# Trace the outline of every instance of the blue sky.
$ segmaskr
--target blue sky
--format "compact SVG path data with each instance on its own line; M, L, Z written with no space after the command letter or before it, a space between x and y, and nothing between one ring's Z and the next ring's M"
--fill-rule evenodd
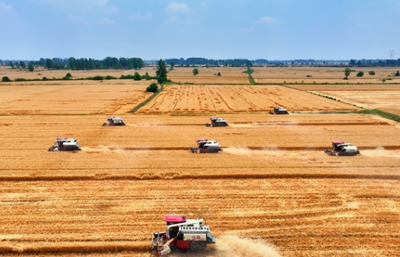
M238 58L278 60L293 59L332 59L336 60L349 59L388 59L390 50L394 50L395 58L400 58L400 0L199 0L12 0L0 0L0 59L33 59L59 57L93 58L102 59L108 56L117 57L139 57L146 60L153 59L200 57L219 59Z

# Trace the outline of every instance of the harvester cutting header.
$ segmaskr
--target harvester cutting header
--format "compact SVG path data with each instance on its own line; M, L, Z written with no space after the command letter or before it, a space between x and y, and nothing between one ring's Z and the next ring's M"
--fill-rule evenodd
M198 219L186 219L186 216L165 216L164 219L167 223L166 232L159 232L153 233L150 251L153 256L163 256L168 254L171 252L171 248L177 248L183 250L199 251L205 249L208 244L215 244L216 238L211 235L209 226L202 225L204 220L202 218Z

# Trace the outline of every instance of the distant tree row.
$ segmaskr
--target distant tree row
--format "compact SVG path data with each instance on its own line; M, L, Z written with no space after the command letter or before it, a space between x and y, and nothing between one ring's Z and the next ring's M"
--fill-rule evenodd
M58 70L62 69L77 70L82 70L105 69L141 69L144 65L144 61L140 58L125 58L107 57L102 60L98 60L90 58L77 58L71 57L67 59L59 58L46 59L42 58L38 61L30 62L36 66L42 66L51 69Z
M165 59L166 64L171 65L171 67L178 66L185 67L196 66L217 67L223 66L228 67L243 67L252 66L252 62L250 60L246 59L219 59L219 60L203 58L199 57L194 57L190 58L186 58L188 59L180 58Z
M349 63L349 66L356 67L395 67L400 66L400 59L394 60L396 59L380 60L373 60L365 59L359 60L351 59Z

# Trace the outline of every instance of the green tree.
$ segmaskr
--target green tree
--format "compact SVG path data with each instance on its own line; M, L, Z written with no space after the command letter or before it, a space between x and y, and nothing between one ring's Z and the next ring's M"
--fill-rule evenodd
M369 75L375 75L375 72L373 71L369 71Z
M175 65L175 64L172 60L170 63L170 70L173 70Z
M133 78L133 80L141 80L142 79L139 73L137 72L135 72Z
M52 69L54 65L54 62L50 59L46 59L46 66L48 69Z
M398 70L395 74L395 76L400 76L400 72Z
M194 76L198 75L199 74L199 70L196 68L194 68L193 71L192 71Z
M34 71L34 67L32 63L29 63L28 65L28 69L31 73L32 72Z
M2 82L9 82L12 81L8 78L10 77L5 76L2 77Z
M152 92L154 93L158 91L158 85L155 83L153 83L146 88L146 92Z
M359 71L356 76L359 77L363 77L364 73L363 71Z
M167 70L165 61L164 61L161 59L160 59L157 64L157 68L156 73L158 82L161 84L167 81Z
M346 68L344 72L345 72L345 78L343 79L348 79L348 76L351 74L352 70L350 68Z
M13 70L14 68L14 64L11 60L10 62L10 65Z
M71 73L67 73L65 77L70 77L68 78L72 77Z
M25 68L26 67L26 63L22 61L19 62L21 63L19 63L21 68Z

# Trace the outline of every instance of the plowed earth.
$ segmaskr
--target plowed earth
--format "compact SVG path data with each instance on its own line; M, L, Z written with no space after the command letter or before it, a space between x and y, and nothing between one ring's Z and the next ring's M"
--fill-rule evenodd
M204 126L209 116L176 117L144 115L124 115L127 127L102 127L105 115L52 115L0 116L2 146L0 153L2 157L0 175L0 251L17 256L41 255L84 256L146 256L152 232L164 230L163 216L167 214L183 214L193 218L204 217L218 243L199 254L172 254L180 256L394 256L400 255L399 194L400 138L396 127L388 122L369 116L351 114L339 115L298 115L276 116L265 114L226 114L230 127L210 128ZM329 157L322 150L330 147L330 141L339 139L351 142L360 147L361 155L354 157ZM190 154L189 149L198 137L217 138L224 150L217 154ZM77 137L83 149L78 152L46 152L56 136Z

